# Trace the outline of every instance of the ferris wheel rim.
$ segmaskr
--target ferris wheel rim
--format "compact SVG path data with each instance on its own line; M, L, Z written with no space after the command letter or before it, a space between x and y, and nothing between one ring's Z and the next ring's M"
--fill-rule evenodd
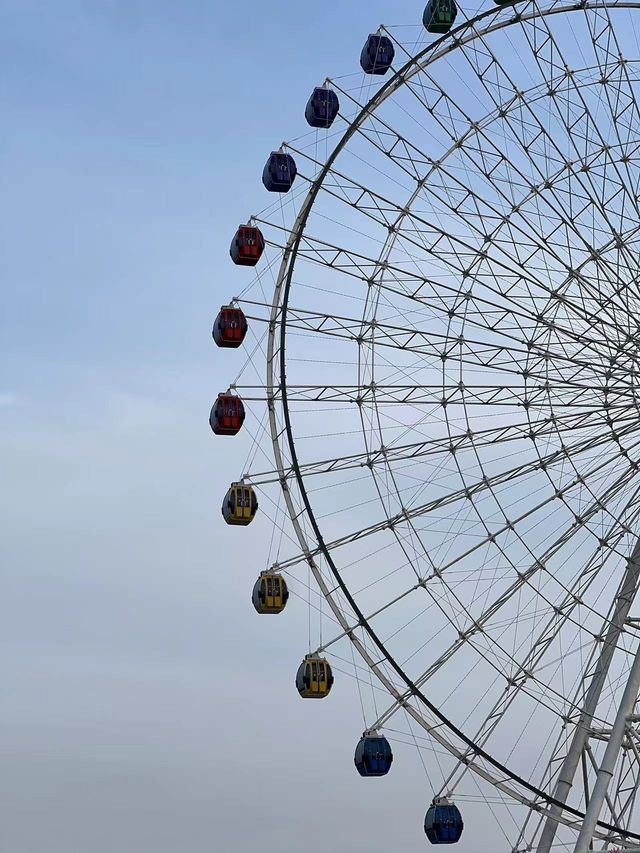
M273 403L273 390L277 385L280 395L292 472L320 549L342 592L363 628L391 666L401 678L412 695L418 698L448 729L465 743L472 755L482 757L492 766L551 806L555 806L577 818L584 818L584 812L567 805L511 771L473 741L426 698L420 688L415 685L379 638L350 592L325 542L308 497L296 450L288 403L286 375L286 326L289 296L296 257L310 211L324 180L336 159L360 124L402 85L411 78L410 71L416 73L445 54L444 44L452 38L456 39L452 50L464 43L459 34L473 29L478 22L488 18L497 18L504 9L490 9L459 26L448 35L434 42L406 63L368 102L347 129L309 190L286 246L275 290L269 334L269 356L267 360L267 384L269 399L271 435L274 446L278 448L280 462L277 466L281 477L281 486L287 492L288 486L279 444L282 431L278 431ZM640 8L640 3L629 0L603 0L570 4L555 0L548 9L541 10L534 0L534 11L527 14L516 13L513 18L502 20L480 32L472 33L468 39L479 38L523 20L550 15L589 9ZM639 839L640 835L600 820L598 826L626 838ZM373 660L358 647L359 652L379 678L381 674L371 666ZM280 382L274 383L276 356L279 363ZM429 64L422 60L430 54ZM516 795L521 802L532 803ZM277 327L280 331L276 348Z

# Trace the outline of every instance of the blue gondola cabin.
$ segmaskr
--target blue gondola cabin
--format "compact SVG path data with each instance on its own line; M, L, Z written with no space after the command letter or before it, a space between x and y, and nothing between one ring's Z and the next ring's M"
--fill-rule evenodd
M324 87L316 87L313 92L306 106L305 113L305 117L308 124L313 127L326 129L330 127L337 116L339 111L339 100L336 92L331 89Z
M219 394L211 410L209 422L212 430L216 435L236 435L242 427L245 417L245 410L241 399L237 395L227 394Z
M432 844L453 844L459 842L464 826L461 814L457 806L445 797L436 797L426 813L424 827L426 835Z
M289 596L288 588L285 579L278 573L271 571L267 571L262 573L255 583L252 595L252 600L255 610L261 614L279 614L285 609Z
M361 67L365 73L376 75L384 75L390 67L393 61L395 53L391 39L384 35L370 34L362 49L360 60Z
M257 513L258 507L258 502L256 494L252 487L242 483L232 483L223 501L222 508L223 517L227 524L245 526L251 523Z
M455 0L431 0L424 9L423 18L423 24L428 32L436 34L443 34L449 31L455 20L457 13L457 8Z
M217 316L213 326L212 333L215 342L219 347L226 348L237 348L241 345L246 335L248 327L246 318L242 310L233 306L223 306Z
M316 655L307 655L299 667L296 677L296 686L301 698L325 698L330 692L334 680L331 668L327 660Z
M297 168L294 159L290 154L280 151L271 153L263 169L262 181L266 189L271 192L282 193L286 193L291 189L297 174Z
M386 775L390 770L393 758L391 747L387 739L373 731L365 732L356 747L354 761L356 768L362 777L377 777Z
M265 242L262 233L257 227L248 225L241 225L236 232L230 246L230 255L233 261L237 265L250 266L255 266L260 259L265 247Z

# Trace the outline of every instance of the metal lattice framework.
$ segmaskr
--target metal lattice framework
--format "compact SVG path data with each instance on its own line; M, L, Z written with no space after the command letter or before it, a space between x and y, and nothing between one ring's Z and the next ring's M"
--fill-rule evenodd
M363 662L354 666L367 727L409 735L422 753L436 756L442 777L433 790L464 799L465 791L482 790L484 801L504 810L505 850L583 850L598 837L604 846L640 847L634 804L640 780L640 731L635 709L640 683L640 622L632 615L640 576L637 542L640 525L640 423L636 387L640 377L640 53L634 25L640 2L553 2L492 7L418 50L390 29L401 62L373 95L360 78L330 81L342 101L338 133L312 134L286 146L298 163L298 184L284 203L253 219L264 231L271 260L239 303L263 336L251 351L246 374L264 351L268 378L233 385L246 403L266 404L274 465L244 477L268 496L273 483L289 518L288 555L277 555L275 566L295 579L310 570L336 631L316 648L331 654L350 641ZM265 298L264 282L273 275L273 299ZM361 696L370 672L372 700ZM257 443L267 435L262 418Z

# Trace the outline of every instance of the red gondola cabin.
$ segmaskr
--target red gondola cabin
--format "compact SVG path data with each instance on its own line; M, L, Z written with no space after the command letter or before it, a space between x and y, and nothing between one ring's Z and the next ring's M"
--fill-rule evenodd
M215 343L220 347L229 348L237 348L242 344L247 332L247 320L242 310L236 307L230 306L223 306L220 311L214 323L212 332Z
M255 266L258 262L264 250L265 244L263 236L260 230L256 227L248 225L240 225L232 241L230 248L230 255L235 265Z
M236 435L240 430L243 424L245 417L245 410L242 401L239 396L228 394L219 394L212 408L209 421L212 431L217 435Z

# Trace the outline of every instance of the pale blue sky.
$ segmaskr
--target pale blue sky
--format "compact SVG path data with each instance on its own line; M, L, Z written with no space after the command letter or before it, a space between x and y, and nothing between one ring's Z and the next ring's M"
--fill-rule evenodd
M266 630L249 605L250 586L262 563L267 527L243 541L243 560L237 556L238 531L225 528L218 511L223 492L240 463L209 434L207 419L210 402L229 379L234 359L211 344L210 326L218 307L241 287L245 275L228 262L228 244L236 225L268 202L259 177L269 150L304 130L303 112L308 93L328 75L354 71L364 36L384 21L413 21L422 13L415 3L224 3L151 0L0 0L1 309L0 426L2 599L0 633L4 696L0 709L1 795L0 848L8 853L208 853L212 851L381 851L424 848L421 820L428 799L423 777L398 772L373 784L356 776L351 755L362 725L353 686L335 691L330 703L302 707L292 682L305 643L306 615L293 609Z

